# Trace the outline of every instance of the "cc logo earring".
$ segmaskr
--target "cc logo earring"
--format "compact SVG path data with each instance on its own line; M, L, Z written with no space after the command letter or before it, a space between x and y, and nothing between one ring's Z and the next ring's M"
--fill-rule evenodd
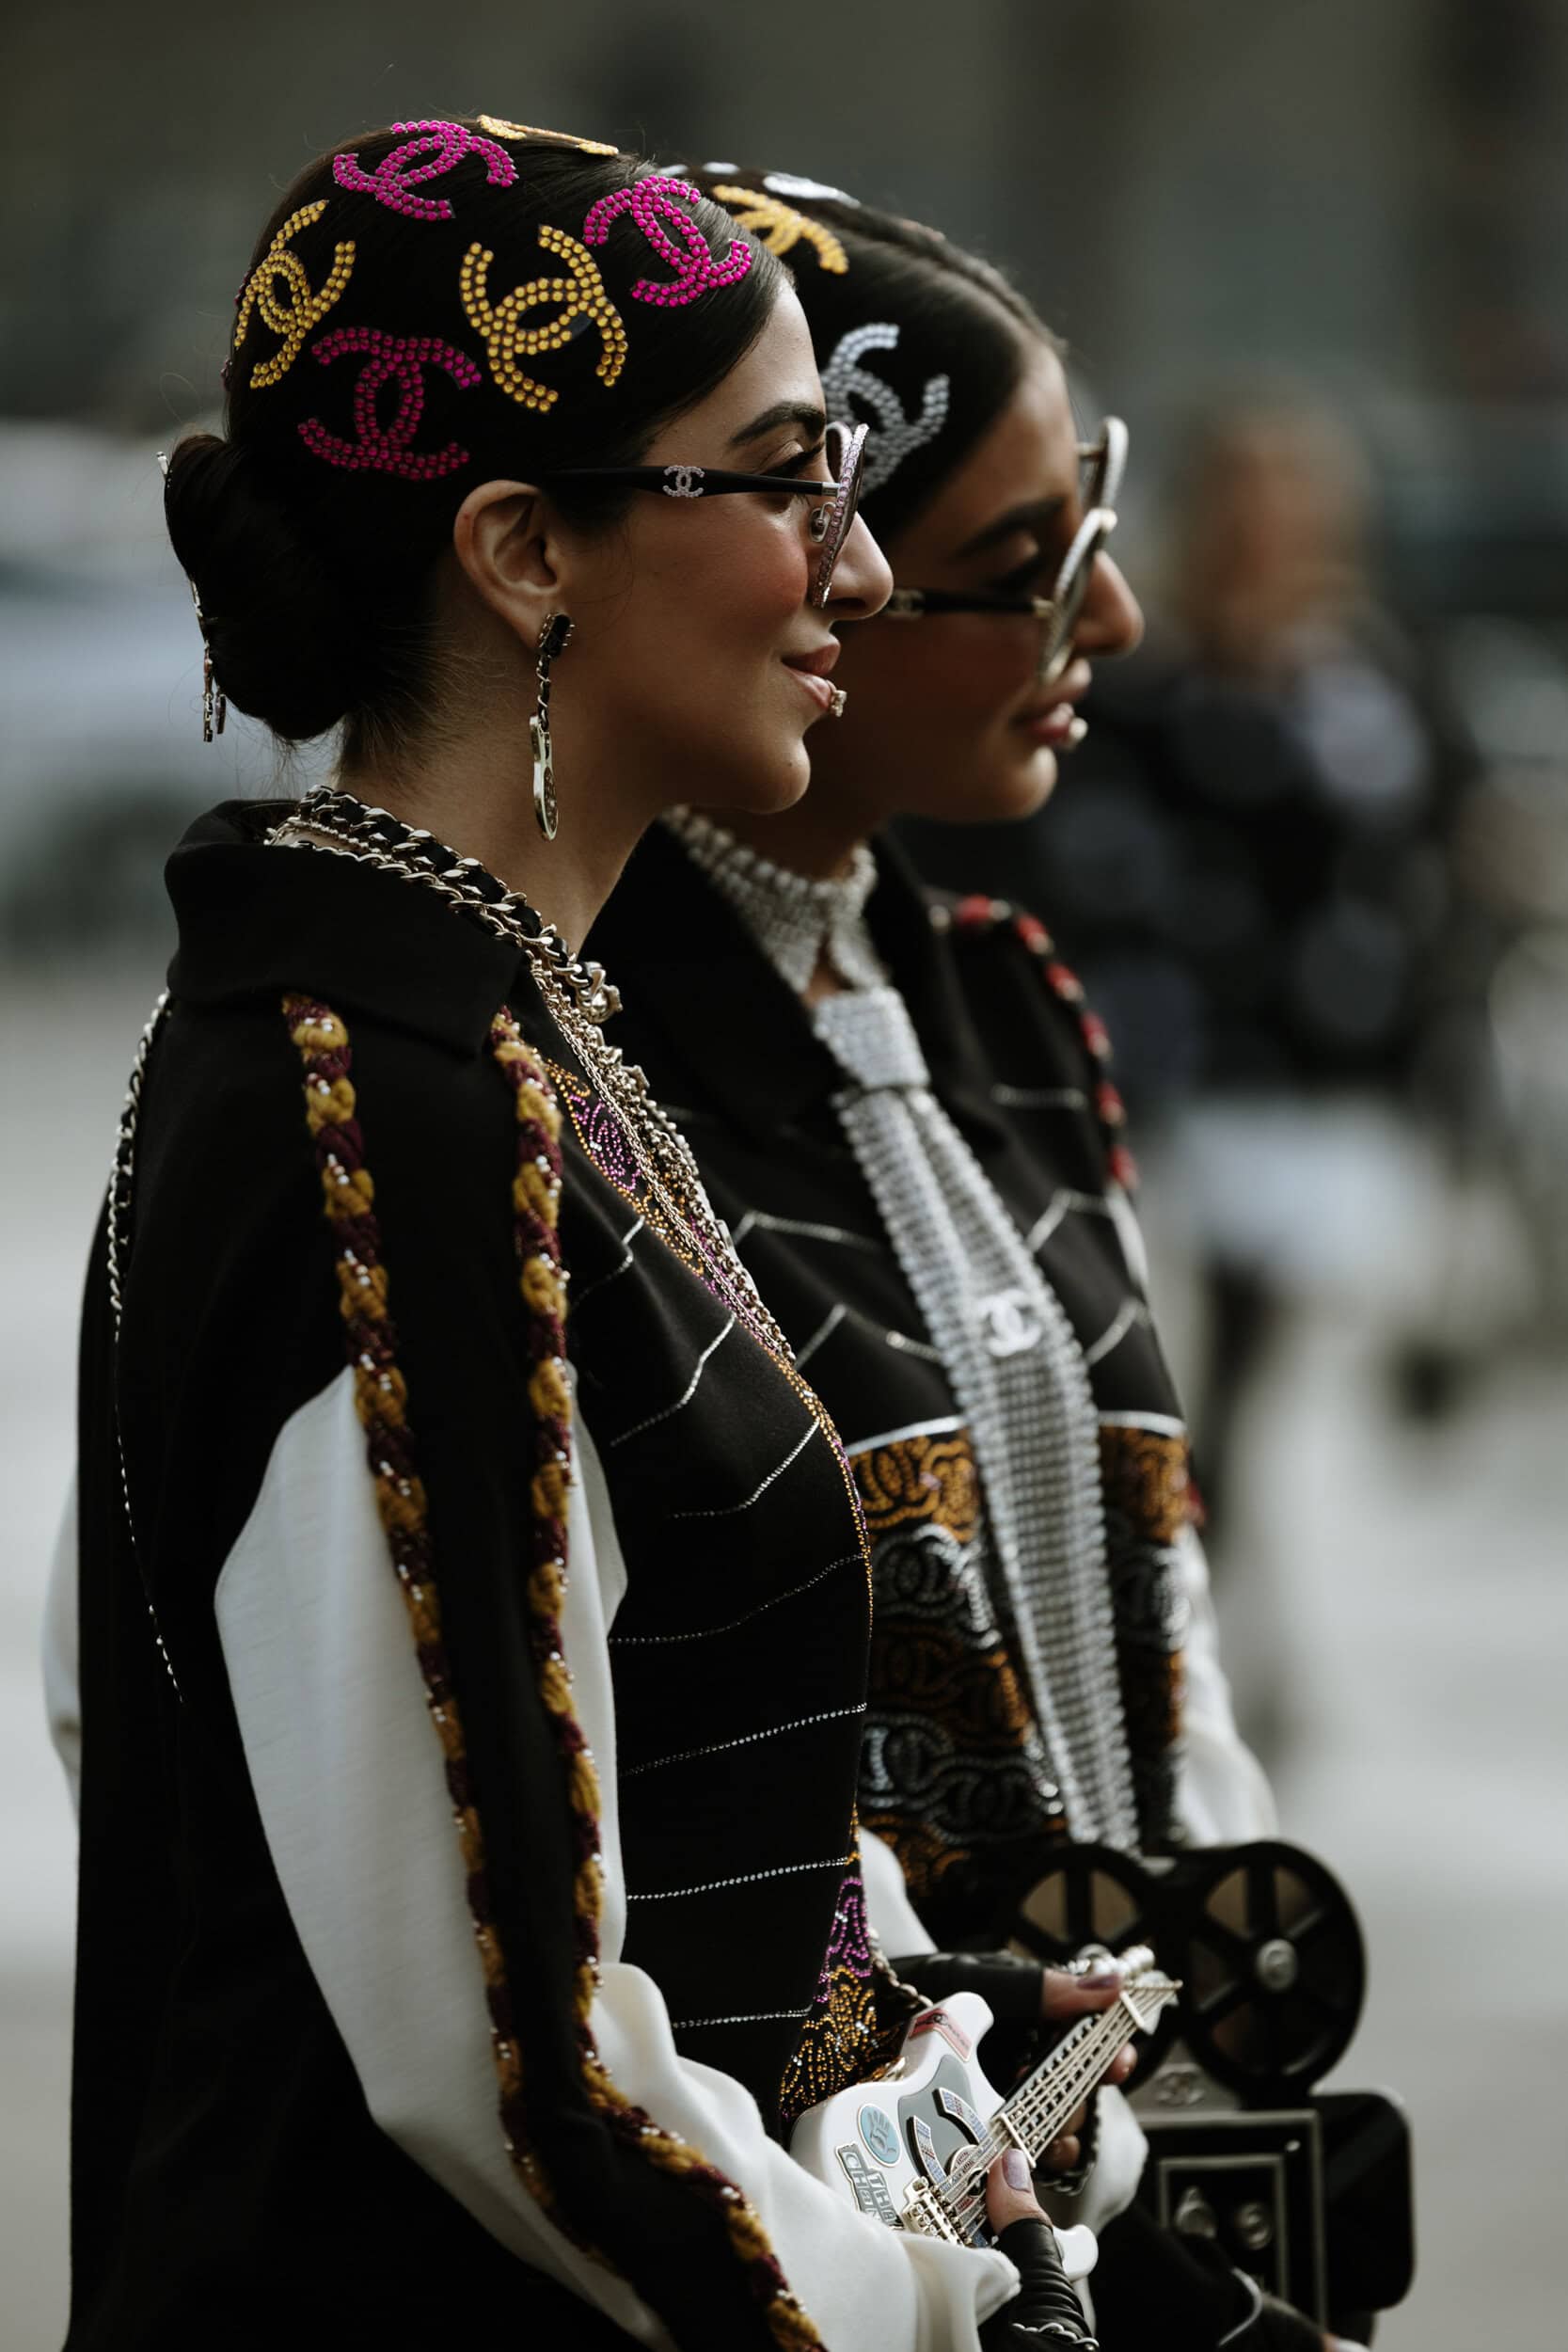
M547 841L554 840L558 828L558 806L553 770L553 749L549 723L550 665L570 643L574 626L569 616L553 612L546 616L537 643L537 710L530 722L532 760L532 794L534 817L542 836Z

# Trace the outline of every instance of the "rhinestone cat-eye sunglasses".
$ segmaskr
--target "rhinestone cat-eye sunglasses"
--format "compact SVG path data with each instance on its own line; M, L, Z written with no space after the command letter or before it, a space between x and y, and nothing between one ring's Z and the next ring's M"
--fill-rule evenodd
M1057 573L1050 598L1029 597L895 587L884 611L890 616L906 619L958 613L1033 618L1044 625L1037 677L1049 680L1069 652L1088 595L1095 564L1117 520L1116 505L1126 467L1129 438L1126 425L1117 418L1106 417L1098 441L1079 444L1078 454L1084 472L1083 518Z
M824 501L811 509L808 532L820 550L809 593L813 605L826 607L833 573L858 511L868 427L831 421L825 431L824 454L829 471L828 479L737 472L694 465L562 469L547 477L553 481L595 480L610 485L657 491L673 499L690 500L744 493L765 493Z

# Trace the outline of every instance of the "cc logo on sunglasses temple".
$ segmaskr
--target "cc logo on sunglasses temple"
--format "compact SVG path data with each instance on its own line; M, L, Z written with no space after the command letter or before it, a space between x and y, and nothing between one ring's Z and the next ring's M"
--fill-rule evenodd
M666 479L662 486L665 495L681 499L697 499L703 496L702 483L705 469L700 466L672 465L664 469Z

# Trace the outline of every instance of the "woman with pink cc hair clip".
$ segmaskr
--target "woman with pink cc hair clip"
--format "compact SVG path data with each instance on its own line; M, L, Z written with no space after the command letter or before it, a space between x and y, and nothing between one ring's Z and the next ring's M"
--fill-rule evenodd
M888 2070L915 2010L866 1932L855 1801L871 1582L862 1515L837 1435L710 1204L680 1130L603 1034L616 990L580 946L628 853L659 812L693 794L731 814L782 810L805 788L808 732L841 707L832 624L877 610L890 575L855 510L865 435L826 418L807 325L778 262L689 183L594 141L487 117L410 120L353 137L307 167L265 223L237 293L222 432L188 435L166 460L166 522L195 602L203 734L245 712L287 748L331 735L337 765L305 798L219 805L170 858L178 953L136 1055L83 1315L78 1486L59 1551L48 1677L57 1740L81 1793L70 2352L641 2343L715 2352L1008 2347L1076 2306L1028 2182L990 2181L997 2251L886 2231L806 2175L781 2143L800 2110Z
M1181 1409L1152 1324L1131 1197L1135 1182L1105 1035L1038 918L1002 901L927 895L888 832L895 818L1005 823L1038 809L1085 731L1078 707L1094 666L1137 644L1142 614L1108 548L1128 442L1117 419L1080 432L1055 339L1003 274L936 232L806 180L710 165L695 178L794 272L832 408L870 425L863 495L896 580L880 614L843 631L844 724L813 739L811 791L776 817L689 806L649 834L594 929L593 944L624 976L628 1007L612 1032L680 1113L718 1206L845 1438L871 1534L876 1603L859 1798L870 1908L900 1974L937 1998L973 1985L998 2016L981 2058L999 2082L1050 2023L1049 1972L1002 1957L1022 1899L1075 1841L1140 1855L1269 1835L1273 1802L1236 1730L1217 1654ZM1247 2352L1323 2352L1324 2330L1129 2205L1145 2153L1132 2111L1111 2092L1096 2100L1069 2187L1105 2239L1092 2285L1106 2348L1160 2340Z

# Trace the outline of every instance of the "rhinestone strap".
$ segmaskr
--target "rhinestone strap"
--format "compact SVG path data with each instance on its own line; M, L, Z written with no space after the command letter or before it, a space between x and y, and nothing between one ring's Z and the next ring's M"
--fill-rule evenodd
M815 1029L854 1083L838 1100L839 1117L974 1439L990 1534L1037 1722L1062 1791L1071 1836L1128 1849L1136 1843L1137 1820L1116 1651L1099 1454L1099 1415L1082 1348L1065 1311L974 1155L925 1080L924 1063L902 998L887 988L825 1000L813 1012Z

